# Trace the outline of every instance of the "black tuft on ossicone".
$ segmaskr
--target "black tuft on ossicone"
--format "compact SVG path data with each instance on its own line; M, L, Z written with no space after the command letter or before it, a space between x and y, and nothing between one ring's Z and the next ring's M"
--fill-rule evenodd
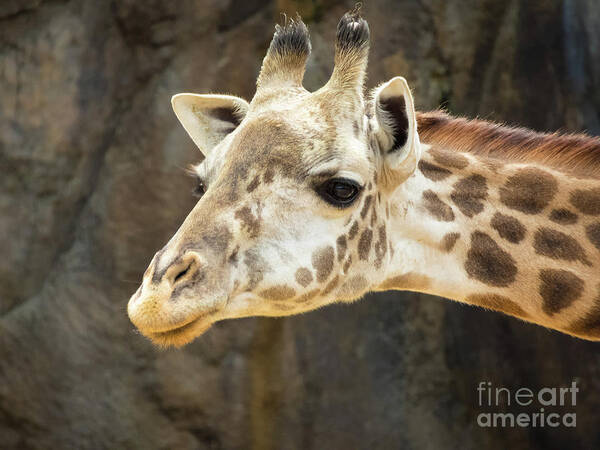
M273 52L282 55L291 54L295 54L299 56L309 56L311 49L311 44L308 29L299 16L295 20L284 18L284 25L275 25L275 32L268 52Z
M370 33L368 23L360 15L361 4L357 4L354 9L348 12L343 16L338 24L336 37L338 47L344 50L354 49L364 47L368 44Z

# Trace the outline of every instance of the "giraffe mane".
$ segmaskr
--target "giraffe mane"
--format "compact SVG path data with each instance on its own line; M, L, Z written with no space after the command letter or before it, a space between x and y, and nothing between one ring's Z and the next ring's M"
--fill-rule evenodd
M497 159L518 162L532 162L551 167L559 171L582 177L600 179L600 138L582 134L543 133L523 128L508 126L483 120L453 117L443 111L417 112L418 132L423 143L442 146L455 150Z

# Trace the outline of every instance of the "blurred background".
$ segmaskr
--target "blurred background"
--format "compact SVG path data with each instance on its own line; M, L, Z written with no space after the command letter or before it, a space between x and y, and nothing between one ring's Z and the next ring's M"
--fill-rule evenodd
M111 1L3 0L0 7L0 449L221 449L359 449L600 448L600 346L480 309L409 292L374 295L352 305L338 305L300 316L281 319L257 318L223 322L182 350L159 351L134 331L125 308L154 252L163 246L193 206L192 184L181 169L202 157L171 111L170 96L179 92L221 92L251 98L261 62L281 12L300 13L309 26L314 46L304 84L309 90L319 88L331 73L336 22L354 1L298 0ZM455 114L500 120L537 129L600 132L600 4L594 0L368 0L362 10L373 32L368 87L400 74L408 78L421 111L443 106ZM578 385L576 428L480 428L477 386L483 380L514 389Z

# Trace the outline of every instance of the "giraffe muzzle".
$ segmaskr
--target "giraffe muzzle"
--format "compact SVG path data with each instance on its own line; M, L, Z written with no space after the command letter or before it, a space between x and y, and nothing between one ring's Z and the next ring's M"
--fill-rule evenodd
M145 275L142 285L130 299L128 305L128 314L131 321L142 334L161 346L182 345L202 333L212 325L211 315L218 310L219 302L214 301L213 295L207 295L208 290L206 276L207 265L201 255L194 251L187 251L181 256L176 258L166 265L162 260L160 253L155 257ZM191 304L190 300L196 296L207 297L207 302Z

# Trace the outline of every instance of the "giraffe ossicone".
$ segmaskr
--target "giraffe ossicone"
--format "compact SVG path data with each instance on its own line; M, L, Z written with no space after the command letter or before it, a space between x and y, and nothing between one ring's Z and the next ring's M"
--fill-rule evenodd
M184 128L205 157L193 170L204 193L174 236L152 259L140 287L128 302L129 317L141 333L160 346L180 346L192 341L217 321L250 316L283 316L306 312L334 302L356 300L369 291L394 289L424 292L488 308L586 339L600 340L600 140L581 135L546 135L484 122L455 119L441 112L417 113L406 79L397 76L365 96L363 91L369 44L369 27L356 9L343 16L337 28L334 70L328 83L313 93L302 88L302 80L311 47L307 27L297 18L277 27L258 76L256 93L250 102L228 95L177 94L172 100L173 109Z

